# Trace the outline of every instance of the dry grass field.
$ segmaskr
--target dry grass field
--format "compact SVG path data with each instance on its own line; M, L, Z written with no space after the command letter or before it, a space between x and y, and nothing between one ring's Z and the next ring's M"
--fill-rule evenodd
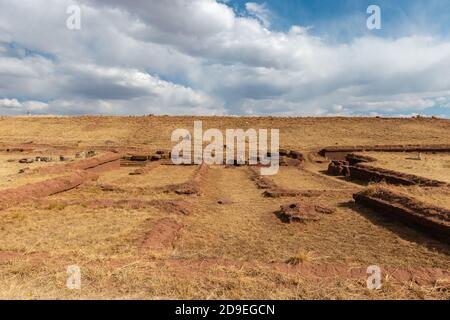
M395 153L381 152L366 152L362 154L376 158L377 160L373 165L384 168L394 170L405 173L419 175L431 179L444 181L450 183L450 153L433 154L431 153L421 153L419 158L419 154L415 152Z
M325 158L316 163L316 151L325 146L353 145L434 144L450 144L450 121L437 119L329 118L147 117L0 117L0 202L6 202L0 211L0 298L9 299L450 299L450 244L374 210L355 203L351 195L366 187L348 179L325 174L328 163ZM279 187L300 192L287 197L267 197L253 180L248 166L208 166L204 172L197 166L174 166L158 161L114 166L95 171L96 177L72 188L43 197L31 197L11 205L1 195L4 190L71 174L80 170L67 168L51 173L34 168L66 164L57 162L22 164L7 161L44 154L73 156L76 152L91 149L101 152L112 151L119 155L141 154L159 149L172 149L171 132L178 127L192 130L193 120L203 120L203 128L279 128L281 147L303 152L306 156L302 166L282 166L277 175L266 177ZM408 160L409 153L370 152L380 166L450 183L448 172L449 156L445 154L425 154L422 160ZM303 223L286 223L276 214L280 206L293 203L333 208L333 213L321 215L320 220ZM429 204L450 210L450 189L444 187L386 186ZM367 288L367 267L371 265L381 266L383 286L378 291ZM68 265L78 265L81 271L81 289L70 289L66 286ZM178 187L189 185L198 178L198 194L183 194ZM8 146L39 146L39 150L5 151ZM23 173L17 171L26 167L31 169Z
M158 116L136 117L108 117L82 116L80 117L16 117L12 120L8 117L0 117L0 141L6 143L19 143L32 141L36 143L79 147L103 145L110 146L149 148L166 148L172 145L170 139L172 131L177 128L186 128L192 132L193 125L196 120L202 121L204 130L208 128L216 128L222 130L229 128L280 128L280 144L285 147L302 148L315 148L319 146L347 145L404 144L413 144L417 143L430 144L450 144L450 121L442 119L420 118L407 119L395 118L359 118L341 117L317 118L307 117L303 118L261 117L196 117L192 116L180 117Z

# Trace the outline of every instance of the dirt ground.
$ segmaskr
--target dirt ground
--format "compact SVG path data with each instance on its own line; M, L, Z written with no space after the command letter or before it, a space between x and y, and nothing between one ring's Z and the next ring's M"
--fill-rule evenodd
M303 166L281 167L279 173L268 178L278 186L304 192L304 195L274 198L267 197L255 182L247 166L210 166L200 172L198 166L176 166L153 162L143 167L124 166L96 172L98 177L72 189L41 198L32 198L0 210L0 299L335 299L450 299L450 245L354 202L351 195L366 187L342 178L325 175L327 162L314 162L309 156ZM0 145L12 145L30 142L68 148L67 155L85 148L139 150L171 149L170 131L178 127L192 128L194 117L152 117L107 117L43 118L38 117L0 118ZM307 153L331 145L432 143L437 139L450 145L450 121L433 119L328 118L202 118L205 127L229 128L280 127L280 146L296 148ZM334 212L309 223L284 223L276 214L280 206L298 202L334 208ZM7 162L8 158L20 158L22 153L2 153L0 177L12 180L0 183L0 189L24 186L48 175L29 172L17 177L17 170L30 165ZM415 186L390 186L419 199L441 207L450 208L448 189L443 188L422 188ZM408 162L409 174L434 174L433 178L445 181L445 155L427 156L425 168ZM382 287L378 290L368 290L366 269L373 264L382 269ZM81 269L81 289L68 289L66 268L75 264ZM384 165L393 165L392 170L404 170L397 162L408 155L377 153ZM178 194L174 186L194 184L200 189L196 194ZM137 168L146 168L135 174Z

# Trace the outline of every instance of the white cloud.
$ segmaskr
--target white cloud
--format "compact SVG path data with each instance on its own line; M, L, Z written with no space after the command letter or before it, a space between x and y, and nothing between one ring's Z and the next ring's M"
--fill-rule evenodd
M262 22L262 23L266 28L270 28L270 20L269 15L270 17L270 12L267 7L266 4L260 4L253 2L249 2L245 4L245 7L247 11L250 15L255 17Z
M450 42L436 37L408 36L397 38L360 37L348 43L330 43L309 33L309 27L293 26L286 32L270 31L270 13L266 6L250 2L246 4L247 13L256 18L237 16L228 5L210 0L136 1L107 0L81 0L82 30L72 32L66 28L66 7L73 2L68 0L0 1L0 98L22 104L13 110L26 110L25 101L43 101L42 105L33 107L36 112L131 114L151 113L198 114L309 114L314 115L337 114L355 114L376 112L406 113L419 112L438 105L444 106L450 102L450 54ZM1 102L0 112L6 112L8 102Z
M22 104L16 99L0 99L0 108L7 108L16 109L22 107Z
M49 104L39 101L31 101L33 100L28 101L20 102L16 99L0 99L0 112L7 114L21 114L29 112L38 112L46 110Z

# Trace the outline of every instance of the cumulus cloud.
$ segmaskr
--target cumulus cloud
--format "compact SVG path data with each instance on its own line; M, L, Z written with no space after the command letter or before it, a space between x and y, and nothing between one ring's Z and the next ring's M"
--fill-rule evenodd
M40 113L76 114L81 113L130 114L156 113L163 114L253 114L304 115L398 113L415 113L437 106L446 107L450 104L450 78L445 75L450 73L450 41L438 37L410 35L397 38L386 38L363 36L344 43L332 43L311 34L306 26L293 26L286 32L270 30L270 12L265 5L249 2L245 5L247 16L237 15L229 5L211 0L182 0L164 1L81 0L82 30L74 31L66 29L66 8L73 2L68 0L0 1L0 100L0 113L23 112L28 108Z
M245 7L247 11L250 15L255 17L262 22L262 23L266 28L270 28L270 20L269 15L270 17L270 12L267 7L266 4L260 4L253 2L249 2L245 4Z
M10 115L22 114L25 112L34 112L39 113L39 112L47 109L48 104L40 101L28 101L20 102L16 99L0 99L0 112Z
M0 99L0 108L13 109L21 108L22 106L22 104L16 99Z

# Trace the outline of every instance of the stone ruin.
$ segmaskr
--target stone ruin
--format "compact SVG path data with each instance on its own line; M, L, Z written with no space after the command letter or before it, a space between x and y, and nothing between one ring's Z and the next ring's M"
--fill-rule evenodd
M35 159L36 162L50 162L54 159L52 157L44 156L37 156Z
M331 161L328 167L327 174L334 176L350 176L350 169L349 162L345 160L334 160L332 161Z
M84 152L78 152L75 154L75 158L77 159L84 158L86 157L86 153Z
M331 214L335 212L335 209L330 208L326 206L318 204L307 204L300 202L290 204L281 206L279 211L275 213L282 222L288 223L295 222L306 223L312 221L316 221L320 220L323 214Z
M49 156L37 156L35 157L23 158L18 161L19 163L28 164L35 162L52 162L53 158ZM94 157L94 156L98 154L92 150L91 150L84 152L85 151L79 152L75 153L75 158L78 159ZM71 158L64 155L58 155L60 156L56 158L60 161L69 161L72 159ZM11 160L10 162L11 162L15 160Z
M32 158L25 158L21 159L17 162L22 163L27 163L27 164L35 162L34 161L34 159Z
M89 151L85 151L77 152L74 157L78 159L87 158L93 157L98 154L93 150L87 150Z
M157 150L157 151L151 154L138 154L128 155L123 157L123 160L130 162L140 162L153 161L157 161L165 159L170 159L171 157L171 152L166 150Z
M293 150L286 149L280 148L279 151L279 155L280 157L279 162L280 166L301 166L303 161L304 161L304 156L301 152Z

